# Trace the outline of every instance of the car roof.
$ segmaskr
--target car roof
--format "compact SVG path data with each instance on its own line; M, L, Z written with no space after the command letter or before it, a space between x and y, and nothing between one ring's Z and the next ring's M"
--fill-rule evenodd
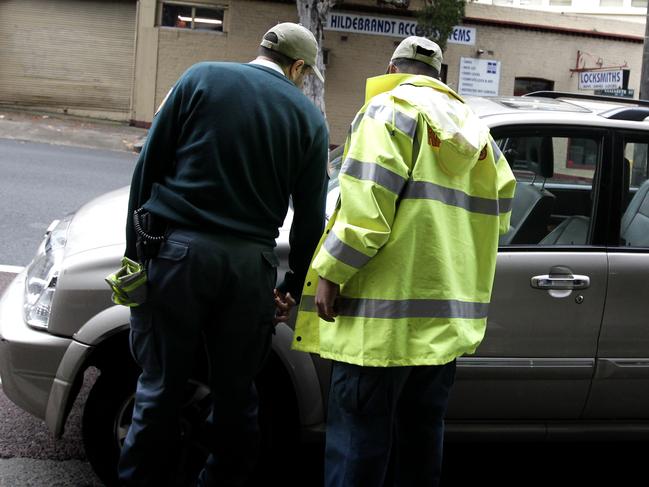
M531 95L521 96L475 97L471 96L464 98L477 115L482 118L495 117L504 121L517 121L548 123L577 123L598 126L633 126L644 130L649 129L649 101L624 99L575 93L545 92L540 92Z

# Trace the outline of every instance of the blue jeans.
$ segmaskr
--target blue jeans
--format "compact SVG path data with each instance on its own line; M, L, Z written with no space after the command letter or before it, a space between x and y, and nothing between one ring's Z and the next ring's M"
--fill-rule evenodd
M260 438L257 416L257 395L253 381L270 351L275 309L272 292L275 283L277 259L270 247L229 235L211 235L189 230L173 230L148 266L148 298L144 305L131 309L131 352L143 371L138 379L132 423L123 446L119 464L119 480L126 486L174 486L180 483L181 435L179 412L186 393L186 384L196 366L196 357L207 351L212 412L205 425L203 442L210 455L198 480L199 485L235 486L244 484L257 460Z
M440 366L384 367L365 367L339 362L333 363L328 413L325 455L325 487L380 487L384 485L391 454L394 459L394 486L426 487L439 485L442 463L444 423L450 389L454 381L456 365L454 361Z

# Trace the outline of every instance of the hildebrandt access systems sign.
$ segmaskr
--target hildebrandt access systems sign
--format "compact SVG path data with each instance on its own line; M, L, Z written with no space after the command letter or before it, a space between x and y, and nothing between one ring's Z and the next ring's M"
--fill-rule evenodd
M417 22L415 21L396 18L382 17L342 13L329 13L325 29L330 30L357 33L401 37L405 37L417 35L416 32Z
M354 33L398 37L402 38L417 35L417 21L395 17L380 17L358 14L353 14L341 12L328 13L327 22L324 28L327 30ZM471 45L475 45L476 33L476 28L460 26L455 26L448 39L448 43Z
M612 90L622 88L623 84L623 72L622 68L617 70L587 71L579 72L579 90Z

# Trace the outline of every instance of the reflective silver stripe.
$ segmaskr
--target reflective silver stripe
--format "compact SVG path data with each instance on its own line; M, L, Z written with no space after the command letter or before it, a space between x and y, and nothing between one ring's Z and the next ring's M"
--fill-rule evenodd
M499 213L506 213L512 210L512 203L513 199L511 198L501 198L498 200L499 208Z
M448 205L462 208L471 212L492 215L499 215L499 201L497 200L468 195L464 192L459 190L444 187L430 182L410 180L402 196L403 199L429 199L439 201Z
M340 172L351 176L361 180L370 180L380 185L398 195L401 191L406 181L406 179L391 171L375 163L363 162L348 157L343 164Z
M487 317L489 304L487 303L470 302L454 300L431 300L427 299L395 300L365 299L340 297L337 301L337 311L339 315L344 316L370 318L395 319L410 318L435 318L482 319ZM302 299L301 309L305 311L316 311L314 296L305 296Z
M346 244L342 241L332 232L330 232L323 245L326 250L335 258L348 265L355 268L359 268L366 264L371 258L368 256Z
M383 105L370 105L364 114L378 121L385 122L389 124L394 124L396 128L408 135L410 138L414 138L417 126L417 120L391 107Z
M494 162L497 164L502 154L497 144L494 139L491 138L490 140L494 156Z
M345 316L394 319L401 318L466 318L471 319L486 318L488 313L488 303L479 303L450 300L428 300L424 299L404 300L389 300L367 299L341 298L338 303L338 314Z
M315 296L307 295L302 295L299 307L299 311L316 312L317 310L315 304Z

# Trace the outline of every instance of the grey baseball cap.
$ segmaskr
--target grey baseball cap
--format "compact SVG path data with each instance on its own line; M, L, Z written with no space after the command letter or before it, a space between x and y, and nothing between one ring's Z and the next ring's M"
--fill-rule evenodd
M391 58L391 61L399 58L415 60L422 62L431 66L439 72L441 70L442 58L443 60L441 49L438 44L424 37L410 36L403 40L396 48Z
M305 64L310 67L319 79L324 83L324 78L316 66L316 61L318 50L318 45L314 35L302 25L288 22L277 24L267 31L259 45L278 52L294 60L303 59ZM273 42L267 38L269 33L274 33L277 37L277 42Z

